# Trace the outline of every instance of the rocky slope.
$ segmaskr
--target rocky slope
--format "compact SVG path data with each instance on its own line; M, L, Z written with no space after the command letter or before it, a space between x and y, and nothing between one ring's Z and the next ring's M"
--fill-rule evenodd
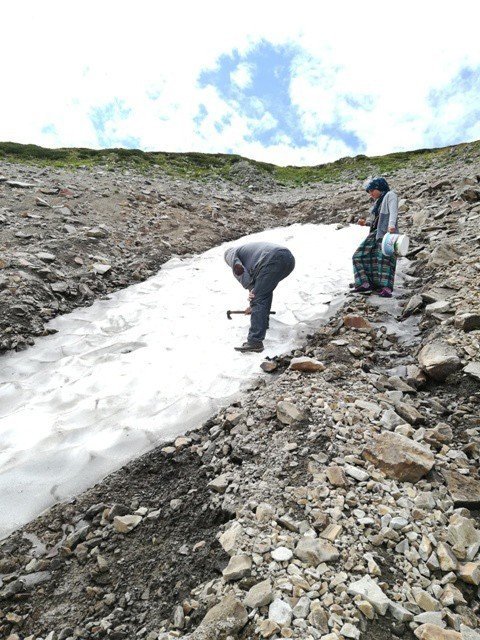
M341 640L347 638L385 639L478 640L480 638L480 159L465 163L461 156L449 164L434 163L420 173L408 167L387 178L402 197L402 228L413 238L409 262L404 263L393 300L347 296L342 311L295 353L281 356L263 367L271 374L262 374L244 399L222 411L203 426L172 443L167 443L117 472L68 504L57 506L0 544L0 634L9 638L282 638ZM35 301L56 313L86 301L56 288L49 297L35 299L31 306L24 301L38 289L49 291L56 281L80 291L80 285L87 284L92 298L144 276L164 260L155 253L164 235L168 251L192 251L251 230L296 220L350 222L367 204L359 179L341 184L312 184L293 190L260 183L250 190L218 180L198 184L159 175L89 174L5 164L0 169L8 180L37 180L48 186L41 189L68 188L84 205L75 210L76 223L55 218L58 210L35 204L35 197L64 206L67 194L40 194L37 186L19 190L5 180L7 264L1 301L25 304L23 318L42 318ZM32 326L2 308L4 348L25 345L33 334ZM180 222L178 236L160 226L167 220L158 220L158 230L142 232L140 220L168 215L168 221L187 209L173 206L171 199L192 204ZM129 189L131 194L156 193L153 204L141 200L122 218L120 205ZM152 255L137 277L129 262ZM89 240L88 229L109 227L104 238ZM198 236L186 237L180 230L193 219ZM32 238L17 237L23 221ZM106 263L112 267L101 275L94 265ZM63 225L76 226L65 241ZM37 255L45 250L55 257L46 261ZM93 189L97 207L88 213ZM19 210L41 218L18 217ZM206 215L217 204L219 216Z

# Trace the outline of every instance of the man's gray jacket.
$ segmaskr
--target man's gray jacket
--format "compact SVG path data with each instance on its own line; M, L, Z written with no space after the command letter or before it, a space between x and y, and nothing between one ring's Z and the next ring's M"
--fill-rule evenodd
M227 249L224 255L226 263L233 269L236 264L240 264L244 269L243 275L237 275L233 272L235 277L245 289L253 289L255 280L261 267L272 253L276 251L286 249L283 247L272 243L264 242L252 242L241 246Z

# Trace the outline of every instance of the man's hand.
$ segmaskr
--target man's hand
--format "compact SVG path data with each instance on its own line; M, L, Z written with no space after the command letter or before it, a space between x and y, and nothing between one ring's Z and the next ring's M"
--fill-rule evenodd
M388 232L391 233L395 233L395 227L388 227Z
M246 308L244 312L246 316L247 315L251 315L252 311L250 306Z
M244 271L244 267L241 264L237 263L233 265L233 271L235 275L239 276L243 275Z
M365 218L360 218L359 220L358 218L357 224L361 226L365 226L366 222Z
M249 291L248 298L251 302L255 297L255 295L253 291Z

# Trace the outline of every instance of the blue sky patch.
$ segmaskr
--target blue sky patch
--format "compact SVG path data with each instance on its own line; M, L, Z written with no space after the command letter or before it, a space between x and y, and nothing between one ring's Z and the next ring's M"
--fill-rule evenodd
M108 147L114 144L120 144L128 148L132 148L140 142L135 138L129 137L121 140L113 139L112 132L107 131L107 126L110 121L114 121L118 119L125 119L130 115L131 110L125 106L124 101L116 99L101 107L93 108L90 113L90 119L94 127L98 140L98 144L102 147Z
M199 78L199 87L213 86L221 97L237 112L251 121L249 141L254 141L266 145L273 145L282 137L287 137L293 145L298 147L308 144L300 125L300 118L296 106L292 104L289 91L293 65L295 58L300 52L298 48L287 45L276 45L263 41L245 55L241 55L238 51L220 57L216 68L202 72ZM237 74L242 70L248 73L248 81L242 83L237 81ZM224 120L215 125L220 132L229 122Z
M431 91L428 98L428 103L432 107L438 118L432 127L427 130L428 144L439 146L461 143L467 139L469 129L476 125L480 119L480 66L475 68L467 67L462 68L452 80L445 87ZM464 108L464 113L462 117L456 118L454 123L442 122L442 109L448 106L449 102L462 104ZM454 124L454 134L452 138L451 124Z
M216 68L203 71L199 77L200 88L214 87L222 99L238 114L249 121L249 134L244 138L246 142L259 143L265 147L281 143L297 148L315 145L317 136L324 135L342 142L354 153L364 152L366 144L351 130L345 127L339 118L331 122L319 122L314 133L305 133L302 127L302 117L296 104L292 103L290 92L291 81L297 71L299 59L306 57L306 51L293 45L274 45L266 41L262 42L242 56L238 51L219 57ZM355 109L370 111L375 107L371 96L341 96L347 105ZM310 61L315 70L316 81L322 82L325 72L320 62ZM198 125L207 117L205 106L201 105L196 119ZM219 133L230 123L224 119L213 124Z
M57 130L55 126L54 125L50 123L51 124L44 125L41 130L41 133L44 134L51 134L55 135L57 134Z

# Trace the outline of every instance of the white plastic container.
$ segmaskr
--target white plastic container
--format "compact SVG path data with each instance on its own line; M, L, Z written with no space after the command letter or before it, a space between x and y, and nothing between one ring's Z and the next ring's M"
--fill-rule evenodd
M385 256L389 257L393 255L400 257L406 256L408 252L409 248L409 240L408 236L399 234L386 233L383 238L382 243L382 252Z

